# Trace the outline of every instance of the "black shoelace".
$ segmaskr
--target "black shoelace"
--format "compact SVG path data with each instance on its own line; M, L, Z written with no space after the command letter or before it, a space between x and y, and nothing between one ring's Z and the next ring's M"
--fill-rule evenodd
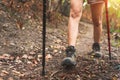
M100 51L100 47L99 43L94 43L92 47L93 50L96 51Z
M71 57L73 54L74 56L75 50L74 46L68 46L66 50L66 53L67 57Z

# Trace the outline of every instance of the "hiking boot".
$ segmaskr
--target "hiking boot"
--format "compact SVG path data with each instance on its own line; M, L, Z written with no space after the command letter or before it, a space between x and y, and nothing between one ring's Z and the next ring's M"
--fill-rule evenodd
M76 65L76 57L75 53L76 51L74 46L68 46L66 49L66 56L63 60L61 64L63 66L67 66L71 67Z
M101 52L100 51L100 44L98 43L93 43L92 47L93 51L88 54L93 55L94 58L101 58L103 56Z

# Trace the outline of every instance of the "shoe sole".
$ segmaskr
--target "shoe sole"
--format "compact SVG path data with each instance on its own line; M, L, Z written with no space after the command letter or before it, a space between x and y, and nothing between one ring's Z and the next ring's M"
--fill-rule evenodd
M94 57L95 58L102 58L103 56L103 54L99 52L92 52L87 54L90 55Z
M70 67L76 66L76 62L74 61L70 58L66 58L62 61L61 65L67 67L65 66Z

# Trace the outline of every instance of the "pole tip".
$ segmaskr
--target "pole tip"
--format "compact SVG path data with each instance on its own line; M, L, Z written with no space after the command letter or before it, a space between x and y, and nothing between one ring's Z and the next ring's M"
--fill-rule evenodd
M41 74L43 76L45 76L46 72L44 69Z

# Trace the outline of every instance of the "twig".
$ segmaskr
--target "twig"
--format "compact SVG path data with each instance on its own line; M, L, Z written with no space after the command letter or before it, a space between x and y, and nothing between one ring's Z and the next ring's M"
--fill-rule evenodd
M54 72L50 75L50 80L52 80L52 77L56 74L62 71L63 70L59 70Z

